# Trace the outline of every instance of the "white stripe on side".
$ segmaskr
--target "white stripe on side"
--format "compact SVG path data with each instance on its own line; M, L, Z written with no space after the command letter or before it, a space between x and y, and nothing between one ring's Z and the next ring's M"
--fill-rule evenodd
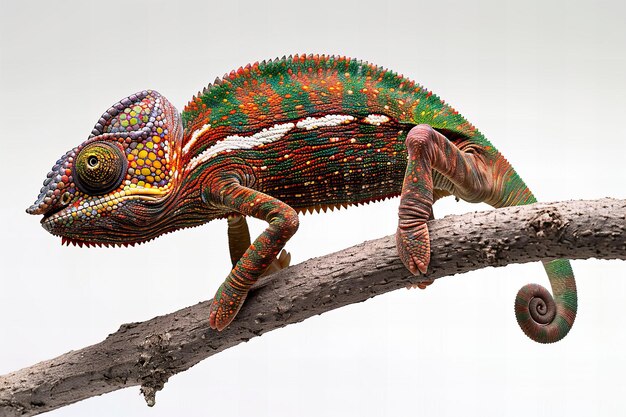
M356 120L354 116L337 114L332 114L319 117L307 117L295 123L289 122L290 123L277 124L269 128L266 128L250 136L231 135L217 142L213 145L191 160L187 168L188 171L192 170L199 165L205 162L217 154L224 152L229 152L240 149L252 149L258 146L274 142L282 138L290 131L295 128L306 130L311 130L324 127L331 127L349 123ZM389 122L390 118L384 115L376 114L371 114L363 119L363 123L379 126L384 123ZM183 148L184 153L188 152L199 137L207 131L212 125L206 124L201 128L193 132L191 139Z
M376 114L371 114L362 120L366 123L373 125L379 126L384 123L389 122L390 118L384 115Z
M295 127L295 123L285 123L272 126L250 136L246 137L235 135L228 136L224 139L215 143L215 144L190 161L188 170L192 170L198 165L208 160L212 157L222 152L228 152L239 149L251 149L263 144L271 143L278 140Z
M198 137L205 133L211 126L209 123L207 123L199 129L193 132L192 136L189 142L185 145L183 149L183 153L187 153L193 144L197 141Z
M297 128L302 129L310 130L321 127L327 127L336 126L350 122L356 119L352 116L348 115L326 115L322 117L308 117L300 121L296 124Z

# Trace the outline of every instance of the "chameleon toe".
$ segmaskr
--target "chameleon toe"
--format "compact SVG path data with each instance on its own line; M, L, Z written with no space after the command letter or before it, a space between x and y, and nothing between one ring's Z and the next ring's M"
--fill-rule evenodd
M214 298L210 308L209 319L209 326L213 329L220 331L226 328L233 320L239 311L245 300L247 295L247 291L241 291L235 289L227 283L223 283L218 290Z
M407 268L413 275L426 274L430 258L430 245L428 231L425 225L416 228L413 231L409 232L399 228L396 234L396 244L399 257Z

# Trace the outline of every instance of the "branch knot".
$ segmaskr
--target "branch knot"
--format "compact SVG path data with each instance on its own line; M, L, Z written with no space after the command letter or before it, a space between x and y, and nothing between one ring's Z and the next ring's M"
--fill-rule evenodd
M559 236L568 223L564 221L561 214L557 208L549 206L541 208L536 215L529 221L529 225L534 231L536 236L541 238L546 237Z
M156 393L162 389L170 376L176 373L169 370L173 357L168 354L170 345L171 337L170 333L165 332L158 334L154 334L147 336L140 346L141 351L137 363L141 368L149 368L147 375L141 378L141 391L148 406L154 406ZM145 369L141 373L145 375Z

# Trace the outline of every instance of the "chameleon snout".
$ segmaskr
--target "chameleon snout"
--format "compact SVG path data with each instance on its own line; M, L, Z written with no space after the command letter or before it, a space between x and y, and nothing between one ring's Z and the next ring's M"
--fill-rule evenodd
M51 215L59 211L69 204L72 198L73 182L71 167L71 161L74 155L74 151L70 151L60 159L56 163L48 173L38 196L35 202L25 210L28 214L37 215L44 215L44 220Z

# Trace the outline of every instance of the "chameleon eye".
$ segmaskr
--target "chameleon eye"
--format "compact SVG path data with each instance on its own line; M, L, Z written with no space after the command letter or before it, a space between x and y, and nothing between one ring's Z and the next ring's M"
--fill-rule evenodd
M90 168L97 168L99 161L97 157L98 156L92 155L88 158L87 162Z
M116 145L105 142L93 142L82 149L77 156L75 160L74 171L74 176L77 187L84 193L92 195L99 195L104 194L116 188L121 184L127 169L127 160L120 149Z

